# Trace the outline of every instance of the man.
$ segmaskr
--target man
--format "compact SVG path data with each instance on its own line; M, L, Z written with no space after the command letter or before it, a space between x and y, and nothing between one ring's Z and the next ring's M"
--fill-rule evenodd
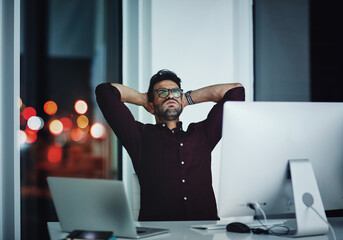
M168 70L161 70L151 78L148 93L140 93L123 85L106 83L100 84L96 89L96 93L98 104L103 113L105 118L130 155L140 183L141 191L141 207L139 217L139 221L158 221L165 220L169 221L186 220L218 220L215 197L212 187L211 164L211 153L221 137L222 125L223 105L225 101L232 100L244 101L245 96L244 89L241 84L223 84L215 85L188 92L184 94L181 89L180 78L174 73ZM204 121L190 124L187 131L183 130L179 117L185 107L189 105L208 101L217 102ZM124 102L135 104L143 107L155 116L156 124L144 124L135 120Z

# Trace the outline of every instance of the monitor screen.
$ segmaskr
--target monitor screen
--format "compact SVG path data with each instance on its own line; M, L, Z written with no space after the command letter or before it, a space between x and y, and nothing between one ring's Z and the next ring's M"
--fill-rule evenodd
M307 159L311 162L325 210L334 210L343 209L343 103L284 102L227 102L224 106L221 164L218 197L218 213L220 218L248 216L254 215L254 211L246 205L251 202L258 202L268 216L294 213L294 203L291 180L288 176L288 161L292 159Z

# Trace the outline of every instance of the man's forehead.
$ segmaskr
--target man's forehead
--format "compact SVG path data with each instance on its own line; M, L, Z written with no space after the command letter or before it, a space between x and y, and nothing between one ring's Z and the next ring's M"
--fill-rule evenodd
M155 90L161 88L165 88L169 89L174 88L178 88L178 86L174 81L170 80L163 80L159 82L154 85L154 88Z

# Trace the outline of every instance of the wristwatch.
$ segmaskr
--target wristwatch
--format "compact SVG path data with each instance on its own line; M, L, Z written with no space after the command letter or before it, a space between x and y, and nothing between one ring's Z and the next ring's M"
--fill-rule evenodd
M190 90L185 93L185 94L187 101L189 104L190 105L191 105L195 104L192 99L190 95L190 93L193 91L191 90Z

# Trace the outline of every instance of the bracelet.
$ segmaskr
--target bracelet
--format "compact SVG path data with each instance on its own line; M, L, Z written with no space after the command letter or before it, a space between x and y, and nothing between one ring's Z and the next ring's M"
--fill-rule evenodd
M190 105L191 105L195 104L192 99L190 95L190 93L193 91L189 90L191 91L187 91L185 94L187 101L189 104Z

